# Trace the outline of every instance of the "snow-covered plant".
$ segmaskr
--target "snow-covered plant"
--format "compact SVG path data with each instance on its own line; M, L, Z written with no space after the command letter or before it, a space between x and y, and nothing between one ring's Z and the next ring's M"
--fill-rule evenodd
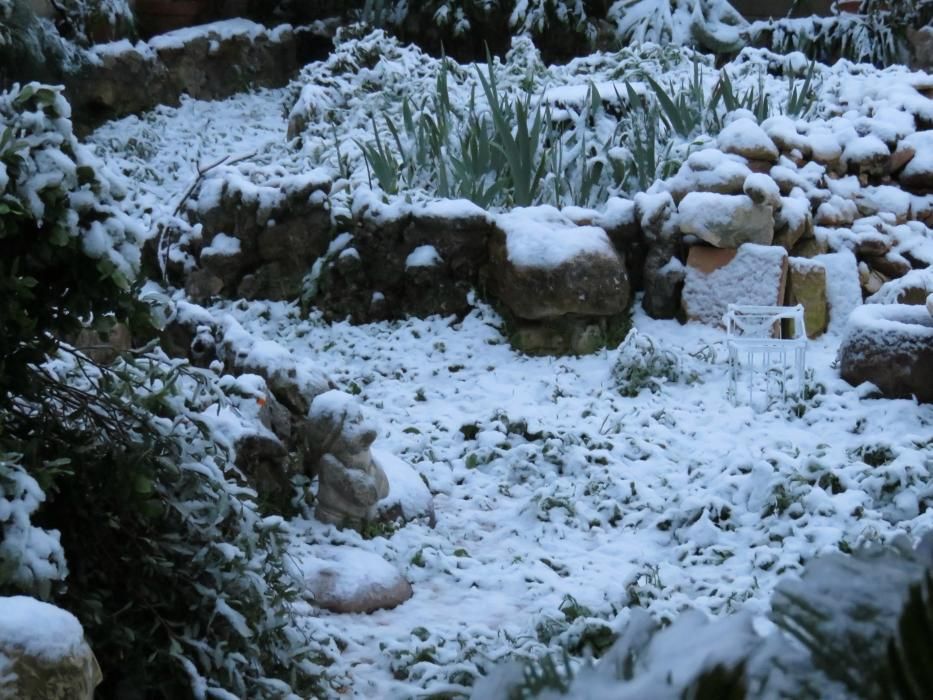
M117 33L125 34L130 32L134 22L132 9L128 0L60 0L54 4L57 13L56 24L61 35L81 45L85 45L103 40L108 40Z
M608 12L608 19L615 24L617 37L624 44L649 41L660 44L673 43L684 46L697 46L718 53L734 52L744 45L741 30L747 24L739 13L725 0L619 0L612 4Z
M612 370L612 377L620 394L627 397L637 397L645 388L656 393L664 383L677 382L682 379L693 380L693 375L685 375L680 360L676 354L658 346L654 339L633 329L620 346Z
M929 24L933 17L933 0L863 0L859 13L843 13L828 17L790 18L755 22L748 26L746 33L749 43L770 48L779 52L801 51L820 61L830 63L840 58L882 66L908 62L910 57L909 32Z
M892 698L908 700L931 697L933 686L928 664L933 652L933 560L922 542L917 551L877 546L856 550L852 556L835 553L818 557L808 564L800 578L780 581L772 599L772 617L780 628L767 634L756 632L750 612L744 610L713 621L695 610L682 613L668 626L660 626L646 611L635 609L614 645L595 663L588 660L581 663L565 653L560 661L550 654L531 662L503 664L476 685L473 696L500 700L507 698L610 697L622 700L653 697L707 698L815 697Z
M0 594L25 593L51 598L79 616L117 697L131 690L146 697L276 697L317 695L324 652L291 622L290 602L296 598L295 580L285 567L282 518L260 512L256 495L233 465L228 444L212 426L246 421L257 399L248 392L235 392L235 380L192 368L150 346L110 366L99 366L70 347L65 339L86 326L104 331L117 319L145 335L149 316L133 288L139 253L139 230L115 206L120 184L72 135L68 105L57 88L31 84L0 95L0 299L0 563Z

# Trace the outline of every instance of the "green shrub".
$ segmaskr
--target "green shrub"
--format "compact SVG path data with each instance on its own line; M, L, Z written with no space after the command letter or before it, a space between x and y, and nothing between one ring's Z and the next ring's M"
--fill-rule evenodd
M217 375L169 358L151 344L108 366L98 365L71 348L65 340L87 325L103 331L116 321L128 322L144 338L150 318L134 284L141 232L118 208L119 185L72 135L68 106L57 88L31 84L0 96L0 281L0 595L24 593L51 600L74 612L83 624L106 675L100 697L286 697L291 691L308 697L320 694L321 666L327 655L294 622L291 606L298 592L283 559L287 538L280 516L265 515L211 427L219 414L249 415L242 403L255 399L223 392Z

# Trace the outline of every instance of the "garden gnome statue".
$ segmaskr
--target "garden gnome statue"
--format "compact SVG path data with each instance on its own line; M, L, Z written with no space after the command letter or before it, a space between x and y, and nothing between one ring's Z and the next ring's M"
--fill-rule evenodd
M376 429L364 416L360 406L352 396L340 391L332 390L318 396L313 400L310 410L309 446L318 457L316 468L318 487L315 516L323 522L360 527L374 505L389 494L389 485L385 473L372 459L369 449L376 437Z

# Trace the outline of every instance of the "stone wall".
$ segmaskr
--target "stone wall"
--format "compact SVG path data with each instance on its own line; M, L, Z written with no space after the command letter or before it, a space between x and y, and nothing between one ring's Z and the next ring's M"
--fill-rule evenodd
M286 25L272 29L244 20L229 20L176 31L133 45L126 41L97 45L87 52L87 60L77 71L65 77L66 94L72 105L76 125L86 131L105 121L144 111L161 104L176 105L183 94L199 99L221 99L248 88L282 86L288 82L298 67L297 47L304 30L295 30Z

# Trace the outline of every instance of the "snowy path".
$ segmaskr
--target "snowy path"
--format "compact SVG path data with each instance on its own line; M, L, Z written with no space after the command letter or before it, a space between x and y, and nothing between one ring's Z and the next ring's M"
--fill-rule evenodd
M652 321L636 313L636 327L679 356L696 382L671 384L633 399L620 396L611 378L614 351L585 358L524 358L510 351L493 312L481 307L461 323L436 318L358 327L301 320L288 305L254 303L216 306L214 313L232 313L246 328L313 359L345 390L355 391L383 427L378 445L413 464L435 491L438 526L408 525L389 538L366 539L312 522L294 522L297 556L323 542L345 542L380 554L403 570L415 588L414 598L397 609L368 616L313 613L307 624L346 643L336 672L350 685L344 691L358 697L402 698L455 689L509 653L533 654L558 643L570 646L623 626L633 605L646 606L654 615L670 617L690 606L718 615L746 604L765 614L774 583L817 553L906 534L915 538L933 526L927 504L933 496L933 408L906 401L864 400L831 369L837 338L811 344L810 365L827 392L809 402L801 418L780 404L762 413L726 401L726 366L690 356L723 338L716 329ZM194 163L252 151L258 162L292 168L312 168L284 146L284 90L256 92L213 103L190 102L105 126L92 137L103 157L132 181L128 206L142 218L169 213L195 176ZM588 611L568 605L571 597Z

